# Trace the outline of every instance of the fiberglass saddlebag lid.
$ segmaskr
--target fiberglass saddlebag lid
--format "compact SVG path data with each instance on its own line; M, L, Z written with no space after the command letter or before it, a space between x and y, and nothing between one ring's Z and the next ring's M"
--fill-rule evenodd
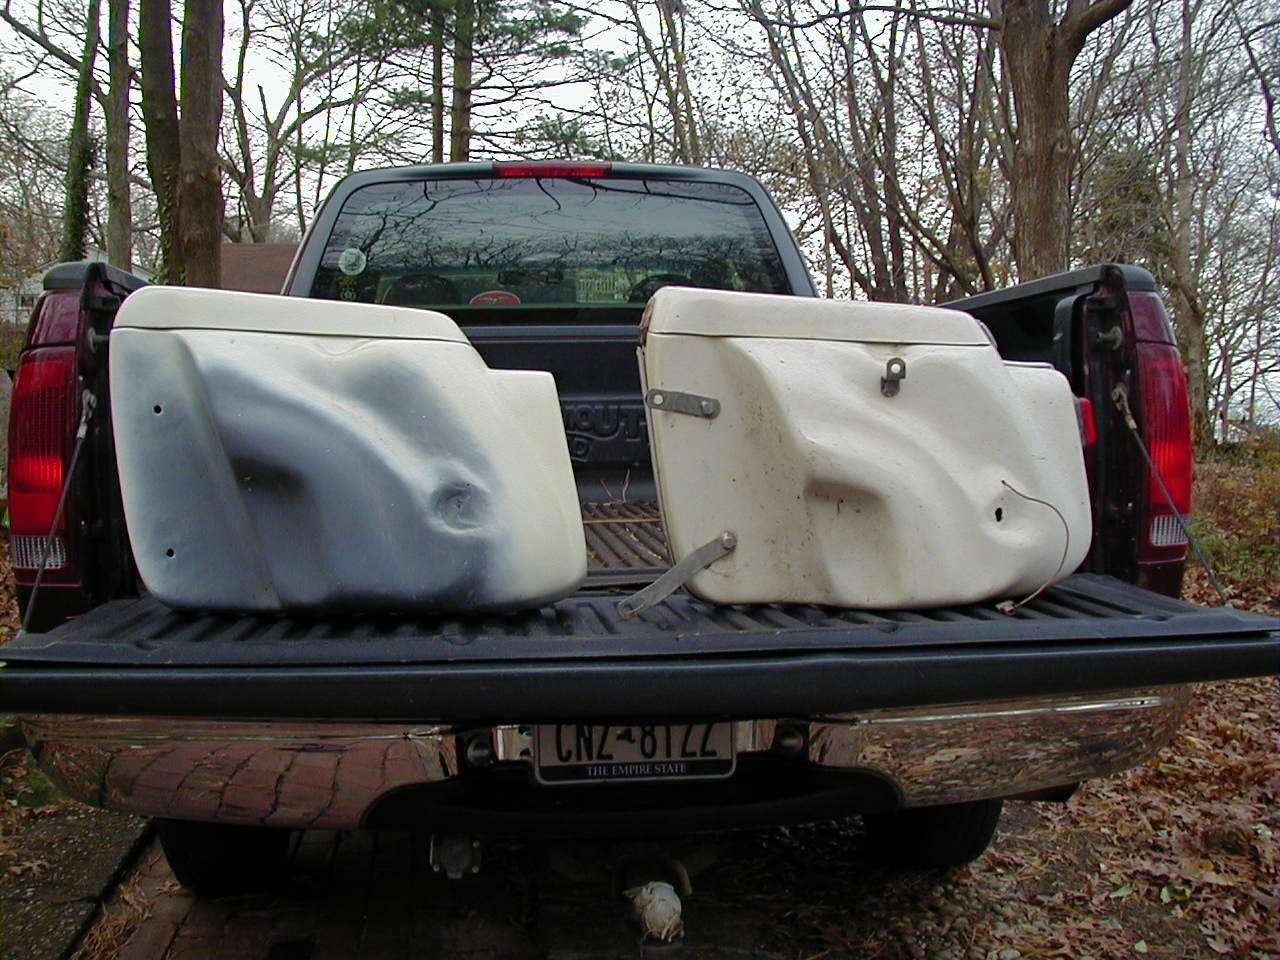
M965 313L942 309L664 287L648 304L640 356L655 475L673 562L697 571L686 585L697 596L717 603L796 602L867 608L910 608L1026 595L1073 572L1088 551L1091 533L1088 491L1074 400L1065 377L1048 365L1004 362L977 321Z
M120 309L110 346L111 405L126 518L136 563L149 590L165 603L181 608L257 611L504 609L536 605L574 591L585 576L586 554L578 504L554 382L550 373L490 370L449 317L428 311L206 290L152 287L133 293Z

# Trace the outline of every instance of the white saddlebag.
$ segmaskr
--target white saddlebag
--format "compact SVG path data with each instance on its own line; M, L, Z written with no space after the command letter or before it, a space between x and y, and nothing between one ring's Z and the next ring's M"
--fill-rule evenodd
M655 474L673 562L679 562L728 532L737 546L687 581L690 592L717 603L796 602L863 608L908 608L1023 596L1074 571L1089 549L1092 523L1075 403L1066 379L1049 365L1003 362L978 321L964 313L945 309L666 287L656 293L647 307L640 357Z
M573 591L585 577L586 555L579 508L554 381L550 373L490 370L448 316L420 310L195 289L152 287L133 293L120 309L110 343L111 406L126 519L138 568L150 592L178 608L258 611L506 609L536 605Z

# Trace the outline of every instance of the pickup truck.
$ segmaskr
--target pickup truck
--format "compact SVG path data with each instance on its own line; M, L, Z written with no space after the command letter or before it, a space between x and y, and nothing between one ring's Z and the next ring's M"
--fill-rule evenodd
M1063 800L1080 782L1144 762L1169 740L1190 702L1190 683L1276 672L1274 620L1180 602L1192 462L1181 361L1151 275L1133 266L1099 265L946 304L982 320L1005 359L1049 362L1067 378L1077 398L1093 514L1093 544L1079 571L1015 609L992 602L919 610L852 610L791 604L717 606L678 592L634 617L620 615L617 601L656 579L668 564L635 357L641 314L652 292L667 284L815 297L815 289L784 218L756 180L735 172L636 164L499 162L407 167L354 173L335 187L300 247L283 295L429 307L453 318L492 368L547 370L556 378L586 532L590 576L576 595L523 614L279 616L174 611L148 596L132 562L115 463L107 357L114 314L141 282L100 263L62 264L48 273L15 377L9 455L12 560L27 630L1 650L0 709L23 715L25 735L43 768L75 799L159 819L162 843L179 879L197 890L225 892L279 872L291 832L308 828L411 829L433 835L433 861L452 876L474 871L485 837L651 841L742 827L863 815L869 857L920 866L965 863L990 843L1004 799Z

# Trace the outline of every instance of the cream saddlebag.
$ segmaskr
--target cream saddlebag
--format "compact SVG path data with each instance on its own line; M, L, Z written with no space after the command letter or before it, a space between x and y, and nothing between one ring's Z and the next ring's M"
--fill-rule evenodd
M111 405L125 514L136 562L147 589L168 605L182 608L249 611L463 611L534 606L574 591L586 575L586 554L579 509L554 381L550 373L490 370L449 317L425 310L193 289L149 287L132 294L121 307L110 342Z
M1074 398L1064 377L1047 364L1005 362L975 318L945 309L666 287L655 294L645 312L640 359L655 475L676 578L698 597L718 603L793 602L860 608L908 608L1022 597L1074 571L1088 550L1091 534L1088 493ZM622 606L633 611L646 605L640 595Z

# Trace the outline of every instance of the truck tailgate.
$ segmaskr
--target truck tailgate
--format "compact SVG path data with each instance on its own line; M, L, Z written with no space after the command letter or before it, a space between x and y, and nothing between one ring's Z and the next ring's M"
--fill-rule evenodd
M109 603L47 634L18 637L0 650L0 709L6 712L181 716L398 719L468 721L812 716L857 710L1213 680L1278 672L1276 619L1231 609L1205 608L1157 595L1108 577L1078 573L1009 616L987 604L906 612L867 612L805 606L714 606L680 594L630 620L617 615L617 595L584 593L536 611L471 618L376 618L308 620L176 613L149 599Z

